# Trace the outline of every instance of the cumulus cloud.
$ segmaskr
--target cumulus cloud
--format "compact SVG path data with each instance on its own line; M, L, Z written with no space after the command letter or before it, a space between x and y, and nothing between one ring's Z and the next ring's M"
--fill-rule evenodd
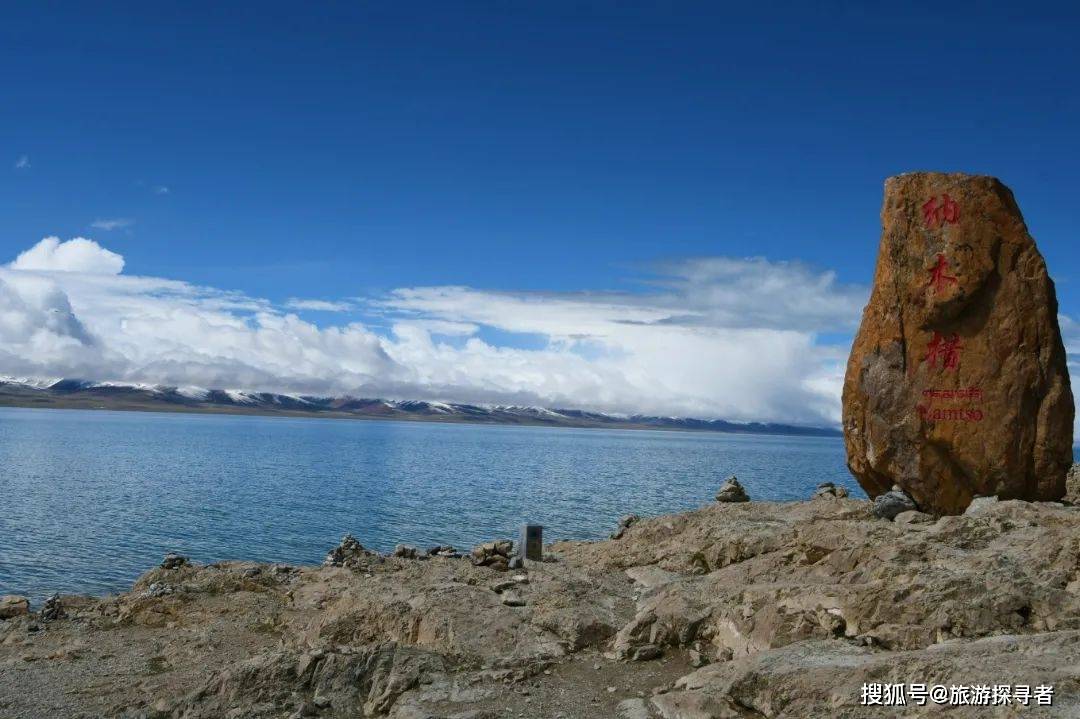
M822 343L820 333L843 333L855 326L866 296L865 288L839 285L831 274L793 263L707 258L659 266L638 292L527 293L455 287L404 287L369 302L292 299L282 305L240 293L168 279L123 275L124 258L83 237L63 242L51 236L0 269L0 373L323 394L339 394L489 403L533 404L620 412L822 424L839 420L839 394L847 345ZM321 326L297 317L295 310L352 311L373 321Z
M866 296L864 289L836 287L832 277L823 278L804 268L752 260L726 260L721 272L711 259L667 268L674 275L657 284L671 289L653 294L615 293L560 294L487 292L461 287L399 288L382 305L405 314L494 328L501 331L547 337L546 349L526 351L494 347L473 337L462 349L432 343L426 332L411 325L393 327L398 340L387 351L408 366L424 366L428 384L497 386L566 406L586 406L609 411L721 417L738 420L838 421L842 366L848 347L817 344L814 329L842 331L855 325ZM783 280L783 291L804 299L772 311L760 306L781 292L769 269ZM743 283L738 293L709 285L728 282L742 267L763 281ZM821 309L823 305L836 309L830 320Z
M31 166L31 164L28 156L24 154L18 157L13 165L15 169L29 169Z
M162 185L155 185L153 189L154 194L163 195L170 194L170 188L166 186Z
M21 253L10 266L13 270L36 270L92 273L116 275L120 273L125 265L122 256L103 248L94 241L78 237L62 243L58 237L47 237L29 249Z
M130 218L112 218L110 219L97 219L90 224L92 228L110 231L131 227L135 224L135 220Z

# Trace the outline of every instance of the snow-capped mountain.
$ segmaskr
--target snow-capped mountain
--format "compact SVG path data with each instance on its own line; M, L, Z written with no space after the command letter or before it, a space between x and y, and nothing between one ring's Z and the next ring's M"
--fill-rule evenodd
M736 433L830 436L840 435L837 429L768 423L744 423L689 418L607 414L582 410L508 405L478 405L418 400L398 400L350 397L323 397L227 389L214 389L115 382L98 382L76 379L41 379L0 376L0 406L55 407L122 410L212 412L258 414L278 414L508 424L639 429L697 430Z

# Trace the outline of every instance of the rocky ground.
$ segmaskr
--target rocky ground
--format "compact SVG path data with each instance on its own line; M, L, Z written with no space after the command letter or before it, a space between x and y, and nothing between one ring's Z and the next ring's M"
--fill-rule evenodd
M128 594L104 599L62 597L41 611L26 614L17 599L1 603L0 652L0 718L133 717L186 719L387 716L395 719L516 717L534 719L597 717L688 719L720 718L1080 716L1080 508L1068 504L980 501L965 515L936 518L907 510L891 521L873 516L870 502L823 494L802 503L720 502L683 514L627 521L614 540L549 544L544 561L508 568L503 545L489 545L472 561L445 549L440 555L379 556L347 541L320 568L228 563L197 567L176 558L142 576ZM862 706L862 684L1053 685L1052 706Z

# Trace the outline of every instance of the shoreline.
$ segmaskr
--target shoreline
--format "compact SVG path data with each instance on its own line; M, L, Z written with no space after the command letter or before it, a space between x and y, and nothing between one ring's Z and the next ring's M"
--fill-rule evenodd
M91 591L66 590L62 587L52 587L50 593L37 597L15 591L8 591L0 586L0 595L15 595L28 597L31 608L38 606L49 596L55 594L65 597L94 601L115 600L130 592L131 586L138 582L140 578L154 569L141 570L135 577L114 589L97 592ZM197 557L178 551L169 553L185 557L194 565L204 567L216 565L252 565L266 567L286 566L301 570L317 570L321 565L317 562L295 562L283 560L262 560L249 557L233 557L218 559L211 561L202 561ZM605 531L599 531L592 536L579 537L545 538L545 547L557 544L604 542L611 538L609 533L605 538ZM755 500L756 506L792 506L808 501L800 499L778 499L774 500ZM706 507L699 506L672 514L648 515L631 515L643 519L652 519L658 517L667 517L700 511ZM393 557L393 550L383 551L371 548L368 550L387 559ZM394 543L398 545L421 546L404 539ZM852 497L857 501L870 501L865 497Z
M389 555L374 553L348 538L319 567L230 561L201 566L175 556L142 575L127 592L104 597L62 596L36 612L0 620L0 715L13 717L140 716L156 719L385 716L391 719L526 717L674 719L721 717L867 716L859 686L870 677L883 681L1054 685L1052 714L1032 704L1024 716L1059 716L1080 708L1080 611L1080 506L1016 501L981 502L965 515L936 518L911 510L890 521L873 516L871 501L820 494L805 501L713 503L687 512L645 518L625 517L609 540L552 542L544 547L545 560L511 568L508 550L497 542L458 552L444 547L432 554L402 546ZM19 685L41 687L33 693L18 692Z

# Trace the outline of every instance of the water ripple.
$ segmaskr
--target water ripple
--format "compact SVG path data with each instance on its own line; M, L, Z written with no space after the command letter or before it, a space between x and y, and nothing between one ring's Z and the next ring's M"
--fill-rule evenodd
M122 590L169 551L178 551L202 562L235 559L317 564L346 531L371 548L388 552L398 541L424 546L447 543L464 548L493 537L513 537L524 520L545 525L545 539L604 537L623 513L655 514L685 510L706 503L725 476L736 474L753 498L779 500L806 498L819 481L831 480L863 496L844 466L842 442L836 438L777 437L647 431L632 431L61 410L0 409L0 593L26 594L37 601L53 591L101 594Z

